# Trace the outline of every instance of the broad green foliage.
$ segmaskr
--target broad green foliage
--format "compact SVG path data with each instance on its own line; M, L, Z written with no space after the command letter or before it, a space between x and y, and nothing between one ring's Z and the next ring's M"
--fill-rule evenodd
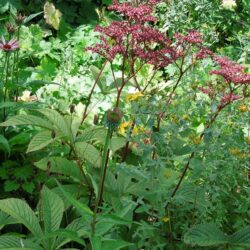
M249 185L250 173L249 164L250 126L249 121L250 105L249 98L250 66L249 57L250 49L249 1L185 0L156 1L152 0L129 1L121 0L122 6L112 5L113 11L109 11L110 0L67 0L63 1L27 0L2 0L0 4L0 36L6 39L0 44L0 250L83 250L138 250L147 249L154 250L219 249L244 250L250 248L250 192ZM19 40L17 49L9 42L11 38ZM229 56L229 60L221 56Z
M25 225L32 233L38 237L41 237L42 233L42 231L37 218L35 214L27 204L23 201L19 199L12 198L8 198L10 199L0 201L0 209L4 212L10 215L19 222Z
M185 243L192 245L205 246L213 246L224 245L233 246L250 247L250 227L247 227L229 236L225 235L222 231L218 229L216 225L212 224L203 224L194 227L187 232L184 236L184 239Z
M84 246L84 242L79 237L76 231L71 230L74 229L71 224L65 229L60 229L61 224L64 211L64 204L61 198L56 194L45 186L44 186L41 192L41 198L38 204L39 217L32 210L27 203L22 200L14 198L9 198L4 200L0 200L0 210L11 217L16 220L14 221L7 218L2 222L6 225L14 222L23 224L32 234L32 239L27 240L17 236L15 237L6 235L0 236L0 249L23 249L24 245L28 249L58 249L58 247L67 244L67 242L74 241ZM41 219L43 226L39 225Z

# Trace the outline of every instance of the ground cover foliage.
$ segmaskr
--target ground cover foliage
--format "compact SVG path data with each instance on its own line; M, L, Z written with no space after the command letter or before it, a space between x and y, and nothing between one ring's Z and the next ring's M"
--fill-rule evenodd
M69 249L115 250L160 249L178 250L191 249L226 249L239 250L250 249L250 190L249 186L250 170L249 160L250 130L249 124L250 104L249 100L250 66L250 4L248 0L230 1L143 0L123 1L43 1L5 0L0 3L1 26L0 59L0 132L0 249L52 250Z

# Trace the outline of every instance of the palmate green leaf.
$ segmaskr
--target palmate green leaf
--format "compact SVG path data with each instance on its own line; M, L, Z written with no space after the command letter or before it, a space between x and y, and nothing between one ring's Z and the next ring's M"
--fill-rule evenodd
M6 235L2 235L1 237L0 235L0 250L44 250L40 246L34 243L27 240L23 239L13 236Z
M10 198L6 199L0 200L0 210L1 210L7 214L8 214L18 221L18 222L23 224L24 225L32 232L34 236L39 237L43 234L37 218L35 214L26 202L22 200L14 198Z
M132 220L128 220L126 219L128 214L132 214L131 213L136 206L136 204L130 203L129 204L120 209L120 211L115 214L108 214L104 215L100 214L97 219L98 221L96 225L96 236L102 236L106 234L113 228L117 225L125 225L129 227L132 223Z
M77 185L77 183L75 184L62 184L62 186L65 192L70 193L75 199L78 196L79 192L79 182ZM55 187L51 190L55 193L63 200L65 209L66 211L71 205L65 197L64 195L58 186ZM82 188L81 191L85 192L87 195L88 189L87 191L87 187L80 187Z
M216 225L212 224L201 224L195 226L188 231L184 236L184 240L185 244L188 244L193 246L197 245L198 246L204 246L204 247L220 245L229 243L229 237L225 235L222 231L218 229Z
M235 245L245 247L250 247L250 226L249 226L245 228L241 230L240 230L232 235L230 237L230 242Z
M126 138L117 136L113 136L111 139L110 144L110 150L114 152L120 149L125 146L126 142ZM98 141L103 145L105 144L105 140L107 132L107 130L103 128L102 128L98 130L99 131L95 133L93 139Z
M33 137L28 146L27 153L35 151L42 149L47 146L53 142L54 142L54 140L51 136L51 131L45 130L47 131L41 131L39 132Z
M61 185L57 182L58 185L61 191L67 200L81 213L84 217L88 216L92 216L93 214L92 210L86 205L82 203L77 200L63 189Z
M101 132L101 134L106 134L106 130L104 128L100 128L91 127L87 128L78 136L77 135L76 142L85 142L83 141L87 142L89 141L98 139L100 137L98 136Z
M50 172L54 173L58 173L61 174L75 178L79 180L81 179L81 173L77 165L77 164L72 161L67 160L66 158L58 157L46 157L37 162L34 163L35 166L42 170L46 171L48 167L48 162L50 162Z
M36 188L34 183L32 182L24 182L21 186L23 190L31 194L32 194L35 189Z
M72 241L76 242L81 245L84 246L86 246L84 241L82 240L80 236L78 236L77 232L71 230L65 229L60 229L55 231L44 235L44 239L47 239L59 237L64 238L68 240L68 242ZM59 246L55 249L61 249Z
M44 186L41 193L41 199L39 204L40 206L41 211L42 219L44 223L44 227L45 233L50 233L59 229L62 220L64 209L64 204L60 197L45 186Z
M83 218L78 218L74 220L65 228L65 229L69 231L73 231L73 232L77 233L78 237L79 238L85 235L88 235L89 233L86 228L86 223ZM62 249L60 248L74 239L69 240L71 239L69 238L65 238L65 235L61 235L63 236L58 236L58 237L55 244L57 247L57 249Z
M18 115L13 117L12 117L6 121L2 123L0 123L0 126L9 126L26 125L31 125L45 128L50 129L54 128L53 127L53 125L48 121L40 117L32 115Z
M77 153L79 156L89 162L92 166L96 167L100 167L101 163L101 155L99 151L92 145L88 143L84 142L77 142L75 145Z
M61 132L63 136L67 137L69 141L70 140L72 143L74 140L73 135L71 129L71 127L61 114L59 114L56 110L48 109L39 109L41 110L37 110L41 113L55 126L57 130Z
M205 196L205 190L200 187L197 186L197 185L190 183L186 182L188 183L183 183L183 185L178 190L174 199L175 200L179 202L194 203L198 205L200 207L204 207L206 203Z
M4 191L7 192L16 191L20 186L20 184L15 180L6 180L4 183Z

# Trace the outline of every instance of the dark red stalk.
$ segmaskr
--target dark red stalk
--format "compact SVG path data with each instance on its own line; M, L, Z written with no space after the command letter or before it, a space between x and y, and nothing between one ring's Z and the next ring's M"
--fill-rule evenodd
M87 103L85 107L81 121L81 125L83 123L87 116L87 111L91 101L92 96L94 92L94 90L101 75L108 61L109 60L106 60L103 65L98 74L92 87L88 98Z

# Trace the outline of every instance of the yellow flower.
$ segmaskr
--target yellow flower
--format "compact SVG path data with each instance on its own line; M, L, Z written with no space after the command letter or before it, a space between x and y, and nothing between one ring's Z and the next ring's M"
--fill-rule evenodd
M162 219L163 222L168 223L166 222L170 221L170 218L166 216L165 215Z
M198 136L194 138L193 139L193 143L196 145L200 144L202 140L203 139L199 136Z
M240 154L242 152L237 148L230 148L229 150L230 154L236 156Z
M143 96L144 95L140 92L135 92L137 93L133 93L127 94L126 98L126 102L129 102L134 101Z
M144 132L145 130L146 129L142 126L135 126L132 132L133 137L134 136L140 133L140 132Z
M189 115L186 114L182 116L182 119L185 120L190 120L190 119Z
M179 120L177 116L176 115L172 115L172 117L170 118L172 122L178 125L179 124Z
M130 129L132 125L132 121L126 121L128 122L124 122L120 124L118 131L120 134L125 135L127 129ZM132 136L134 136L141 132L144 132L145 130L146 129L142 126L134 126L132 133Z
M165 169L163 173L163 176L167 179L171 177L172 176L171 171L170 171L167 169Z
M250 146L250 137L246 137L245 139L247 144L249 144Z
M130 127L131 127L132 123L131 121L129 121L121 123L119 127L118 132L123 135L125 134L127 128Z
M239 108L240 111L243 112L249 112L250 111L250 107L249 107L245 105L240 105Z
M193 144L197 145L201 143L202 142L202 138L200 136L196 136L196 134L195 133L191 133L189 136L189 138Z
M228 120L227 124L230 126L231 126L235 123L233 121L229 120Z
M240 149L236 148L230 148L229 150L230 154L234 156L239 159L242 159L248 156L248 154L244 152L241 152Z

